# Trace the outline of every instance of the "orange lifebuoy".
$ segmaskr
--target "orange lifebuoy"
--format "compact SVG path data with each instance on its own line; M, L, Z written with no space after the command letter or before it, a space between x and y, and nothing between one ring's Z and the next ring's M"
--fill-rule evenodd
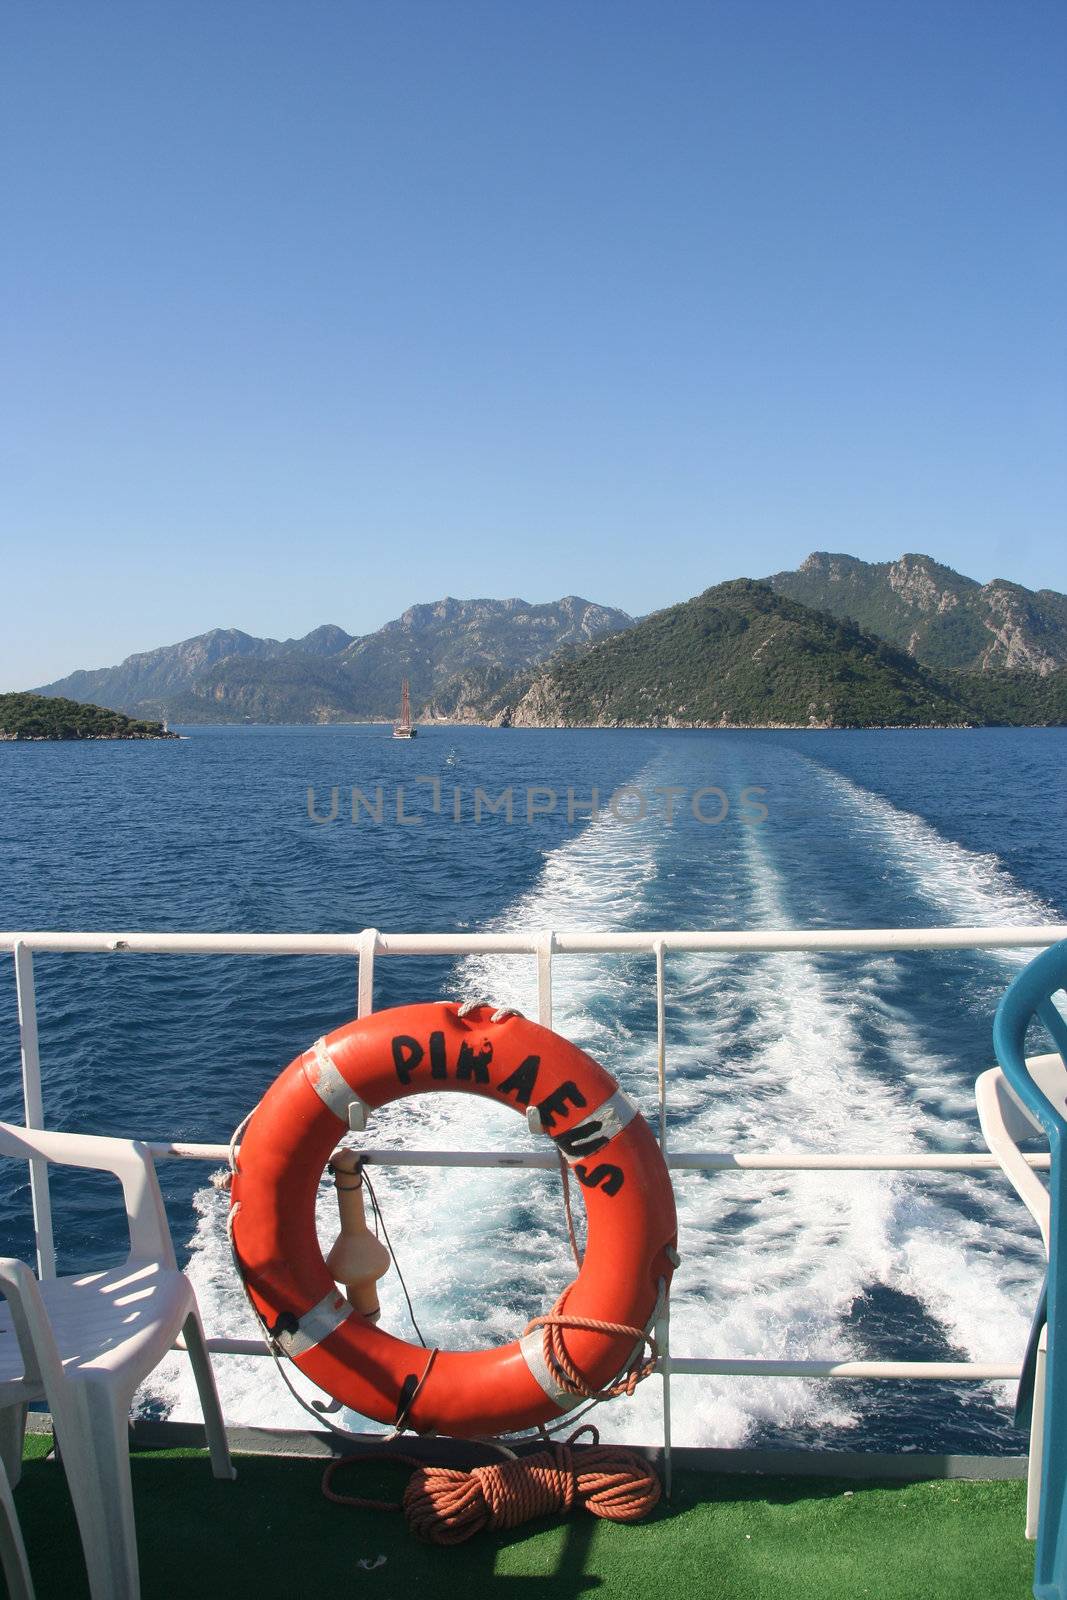
M427 1350L398 1339L353 1311L330 1276L315 1234L315 1198L323 1169L341 1134L367 1112L400 1098L434 1090L472 1093L524 1113L535 1106L543 1128L569 1163L582 1189L588 1217L587 1245L581 1269L567 1296L566 1319L593 1319L640 1329L648 1326L672 1277L677 1229L673 1192L663 1158L648 1124L606 1071L572 1043L519 1015L446 1003L427 1003L377 1012L337 1030L295 1059L272 1085L244 1128L232 1184L231 1236L236 1260L250 1299L275 1343L316 1384L347 1407L375 1420L461 1437L505 1433L547 1422L577 1403L543 1356L541 1336L532 1333L505 1346L473 1352L438 1351L429 1362ZM567 1328L566 1357L592 1389L610 1383L634 1353L633 1336Z

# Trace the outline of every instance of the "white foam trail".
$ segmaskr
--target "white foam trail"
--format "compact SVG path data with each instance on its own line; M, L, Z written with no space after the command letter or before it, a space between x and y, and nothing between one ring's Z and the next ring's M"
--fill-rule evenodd
M658 821L648 817L619 822L610 812L603 812L578 835L547 853L537 882L488 926L488 930L527 931L561 926L571 930L617 929L631 924L648 892L654 887L665 831ZM470 957L459 965L460 980L470 991L513 1006L534 1017L537 1013L536 966L531 958L493 955ZM565 1016L571 1028L603 1030L601 1013L609 1009L605 1002L604 958L565 956L554 961L559 1026ZM644 772L634 782L634 787L650 787ZM621 994L625 991L616 974L615 982Z
M1021 1357L1042 1264L1040 1245L1031 1220L1013 1194L998 1181L925 1180L914 1184L914 1197L901 1214L892 1285L914 1295L944 1327L952 1343L974 1361ZM822 768L821 776L852 814L851 833L872 838L881 853L887 851L919 896L965 927L1042 923L1059 919L1054 907L1017 883L995 854L974 851L943 837L932 825L837 773ZM972 1083L960 1084L949 1063L936 1061L922 1044L906 1013L872 992L865 1001L906 1081L938 1112L929 1132L937 1144L978 1145ZM986 953L1012 966L1031 960L1033 951L1005 949ZM979 1213L977 1217L963 1214L961 1200ZM976 1075L989 1061L976 1063Z
M684 1074L692 1090L686 1123L674 1142L689 1148L811 1149L909 1147L917 1140L917 1116L889 1085L862 1071L858 1027L864 1001L851 980L846 990L810 956L782 953L736 964L689 956L680 965L679 1022L672 1021L671 1070ZM844 1321L865 1285L891 1272L898 1181L880 1175L767 1173L678 1179L684 1264L677 1281L672 1341L675 1354L805 1359L855 1356ZM795 1379L743 1380L725 1377L689 1382L681 1431L687 1441L727 1446L741 1443L757 1423L846 1427L853 1419L846 1390ZM752 925L787 926L779 875L768 858L759 832L745 834Z
M427 1339L454 1349L510 1340L574 1275L560 1221L559 1181L542 1173L465 1170L380 1168L372 1174L396 1254ZM621 822L607 811L576 835L547 853L537 884L496 921L499 927L618 927L632 911L654 876L658 826L652 820ZM438 1094L388 1106L373 1117L375 1143L422 1148L530 1147L525 1120L475 1097ZM226 1196L207 1188L194 1197L198 1217L188 1268L209 1334L256 1338L259 1332L234 1272L225 1230ZM622 973L606 974L593 958L556 963L559 984L556 1025L608 1060L616 1053L615 1029L593 1012L612 1008L619 1020L630 989ZM234 1424L299 1427L310 1422L264 1359L225 1357L214 1364L225 1416ZM536 969L531 957L494 956L467 960L457 969L455 997L487 996L537 1015ZM194 1420L200 1415L187 1361L174 1356L156 1371L147 1392L176 1420ZM380 1284L384 1325L412 1338L398 1278L393 1271ZM328 1244L336 1230L333 1192L324 1186L318 1212L320 1237ZM289 1365L288 1372L307 1395L316 1393ZM367 1431L373 1425L347 1417L345 1423Z
M850 831L854 836L868 837L880 852L888 848L898 869L904 873L921 899L943 911L954 925L975 927L1038 924L1059 920L1055 909L1035 894L1019 885L994 853L975 851L945 837L921 817L906 811L830 769L821 768L822 779L851 814ZM996 954L1022 965L1032 957L1032 950L1007 950Z
M862 1356L846 1320L859 1294L879 1282L915 1296L973 1359L1000 1358L1022 1351L1039 1256L1014 1201L990 1185L970 1186L979 1221L961 1215L954 1183L884 1174L678 1174L681 1268L675 1280L672 1338L675 1355L836 1357ZM976 1142L973 1103L948 1064L932 1060L908 1014L890 1001L893 957L858 958L845 977L819 957L784 953L751 958L671 957L668 963L671 1141L688 1148L922 1149L930 1139ZM545 1173L381 1168L373 1178L426 1337L453 1349L511 1339L574 1275L561 1218L558 1180ZM619 928L638 924L670 877L684 882L696 925L788 926L785 885L759 829L735 831L728 877L703 833L670 832L655 820L622 824L606 815L548 853L537 883L495 921L500 928ZM820 768L850 814L849 829L885 849L922 895L961 922L980 924L1046 920L1050 910L1015 884L997 861L944 840L930 825ZM554 1026L603 1060L652 1116L657 1096L651 960L645 957L559 957L554 964ZM673 1428L679 1444L741 1444L759 1424L846 1427L855 1420L849 1388L801 1380L679 1379ZM375 1142L428 1147L529 1146L523 1120L483 1101L436 1094L386 1108L375 1117ZM189 1269L210 1331L255 1333L224 1240L224 1198L209 1189L198 1196L198 1225ZM307 1420L264 1361L217 1362L225 1413L234 1422L300 1426ZM456 996L486 997L538 1014L533 958L490 955L465 960L457 969ZM655 1441L660 1427L660 1385L653 1381L597 1413L604 1437ZM172 1363L155 1386L172 1416L196 1417L198 1407L183 1364ZM407 1319L395 1272L382 1281L384 1323L406 1335ZM896 1070L893 1081L871 1069L863 1031L873 1029ZM333 1232L333 1195L324 1190L321 1230L327 1241ZM932 1083L940 1085L936 1129L928 1114Z
M673 1297L673 1347L676 1354L841 1359L864 1356L845 1320L858 1296L879 1282L913 1295L945 1326L954 1344L979 1360L1022 1354L1038 1256L1014 1199L972 1185L983 1212L981 1222L961 1217L952 1184L888 1174L809 1174L677 1177L683 1261ZM745 965L690 956L672 964L671 1106L678 1107L677 1075L685 1080L685 1122L673 1141L690 1148L918 1150L926 1144L927 1118L906 1085L909 1071L929 1097L929 1081L950 1064L932 1061L907 1019L879 996L886 958L868 958L843 977L830 974L817 957L778 953ZM759 1424L841 1427L852 1421L847 1389L806 1381L711 1378L688 1383L678 1442L737 1445ZM754 830L745 836L752 879L751 923L788 926L779 876ZM903 1087L865 1069L860 1026L881 1032L887 1049L906 1069ZM974 1139L973 1098L946 1094L954 1118L937 1117L936 1141ZM650 1437L647 1388L628 1415L630 1436Z

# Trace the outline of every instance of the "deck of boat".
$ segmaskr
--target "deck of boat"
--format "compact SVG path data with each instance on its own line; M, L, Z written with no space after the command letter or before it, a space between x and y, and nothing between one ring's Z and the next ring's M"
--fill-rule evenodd
M677 1471L673 1496L643 1525L602 1523L581 1510L565 1520L534 1523L507 1534L482 1533L461 1547L443 1549L422 1544L409 1533L401 1516L336 1506L321 1496L322 1459L240 1454L236 1482L215 1482L201 1449L136 1449L132 1458L144 1600L197 1596L292 1600L328 1592L401 1600L425 1593L437 1600L475 1600L480 1594L578 1596L601 1592L615 1600L643 1600L666 1594L692 1600L944 1600L1028 1600L1034 1549L1023 1539L1024 1482L947 1479L873 1483L844 1479ZM78 1600L87 1593L76 1529L61 1469L47 1456L52 1438L44 1433L27 1437L27 1460L16 1498L39 1600ZM389 1499L399 1499L408 1469L375 1461L347 1469L346 1491ZM360 1565L382 1555L387 1559L370 1572Z

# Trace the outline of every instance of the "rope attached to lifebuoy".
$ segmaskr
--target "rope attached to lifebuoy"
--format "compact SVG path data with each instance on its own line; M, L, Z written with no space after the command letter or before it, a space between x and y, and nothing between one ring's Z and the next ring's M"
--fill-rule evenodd
M534 1319L526 1325L525 1334L542 1327L542 1349L546 1364L563 1391L577 1397L599 1401L624 1394L631 1398L638 1383L655 1371L659 1354L654 1339L646 1330L625 1324L565 1315L565 1305L573 1283L561 1293L549 1314ZM637 1345L632 1360L618 1381L602 1389L591 1388L571 1358L563 1337L563 1330L568 1329L600 1333L610 1336L630 1336ZM647 1360L640 1360L640 1351L645 1344L651 1352Z
M325 1467L322 1492L332 1503L379 1511L403 1511L410 1530L426 1542L441 1545L461 1544L483 1529L511 1529L537 1517L568 1514L577 1504L599 1518L632 1523L647 1517L661 1498L660 1479L644 1458L628 1448L595 1445L576 1447L569 1441L519 1459L503 1461L467 1471L429 1466L403 1454L387 1457L415 1468L400 1503L341 1494L331 1486L336 1472L357 1461L386 1459L366 1454L341 1458Z

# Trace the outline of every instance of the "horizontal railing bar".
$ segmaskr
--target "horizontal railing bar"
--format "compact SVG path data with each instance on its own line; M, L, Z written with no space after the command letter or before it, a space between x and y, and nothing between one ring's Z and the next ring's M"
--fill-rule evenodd
M776 1152L735 1153L670 1151L665 1162L671 1170L866 1171L1000 1171L996 1157L981 1153L923 1153L919 1154ZM513 1168L558 1171L559 1159L555 1151L453 1151L370 1148L359 1151L368 1164L401 1167ZM148 1142L147 1148L155 1159L181 1159L228 1162L228 1144ZM1046 1169L1051 1165L1049 1153L1023 1156L1031 1168Z
M271 1352L263 1339L249 1339L225 1337L208 1337L205 1342L210 1353L218 1355L249 1356L270 1356ZM182 1351L186 1348L184 1341L180 1340L171 1348Z
M929 1153L898 1155L883 1153L835 1153L831 1154L775 1152L708 1153L673 1151L667 1157L667 1167L676 1170L864 1171L1000 1171L997 1157L983 1153ZM1023 1157L1031 1167L1049 1169L1051 1157L1047 1152Z
M830 1361L808 1360L785 1361L727 1358L719 1359L671 1357L670 1376L749 1375L861 1380L876 1379L964 1381L1017 1380L1021 1370L1018 1363L970 1363L891 1361Z
M230 1156L230 1145L219 1143L202 1143L155 1141L142 1141L154 1160L180 1159L185 1160L201 1160L207 1162L228 1164Z
M938 927L902 929L615 932L556 931L553 954L632 952L653 954L658 943L668 952L719 953L804 951L811 952L1044 947L1067 937L1067 924L986 927ZM79 953L134 953L358 956L360 934L255 933L0 931L0 951L13 951L16 940L32 951ZM536 954L541 936L537 932L495 933L379 933L375 949L378 955L459 955L493 953Z
M773 1360L752 1358L670 1358L670 1376L776 1376L836 1379L978 1381L1019 1379L1019 1363L962 1363L958 1362ZM267 1356L271 1353L263 1340L210 1336L206 1342L210 1352L217 1355Z

